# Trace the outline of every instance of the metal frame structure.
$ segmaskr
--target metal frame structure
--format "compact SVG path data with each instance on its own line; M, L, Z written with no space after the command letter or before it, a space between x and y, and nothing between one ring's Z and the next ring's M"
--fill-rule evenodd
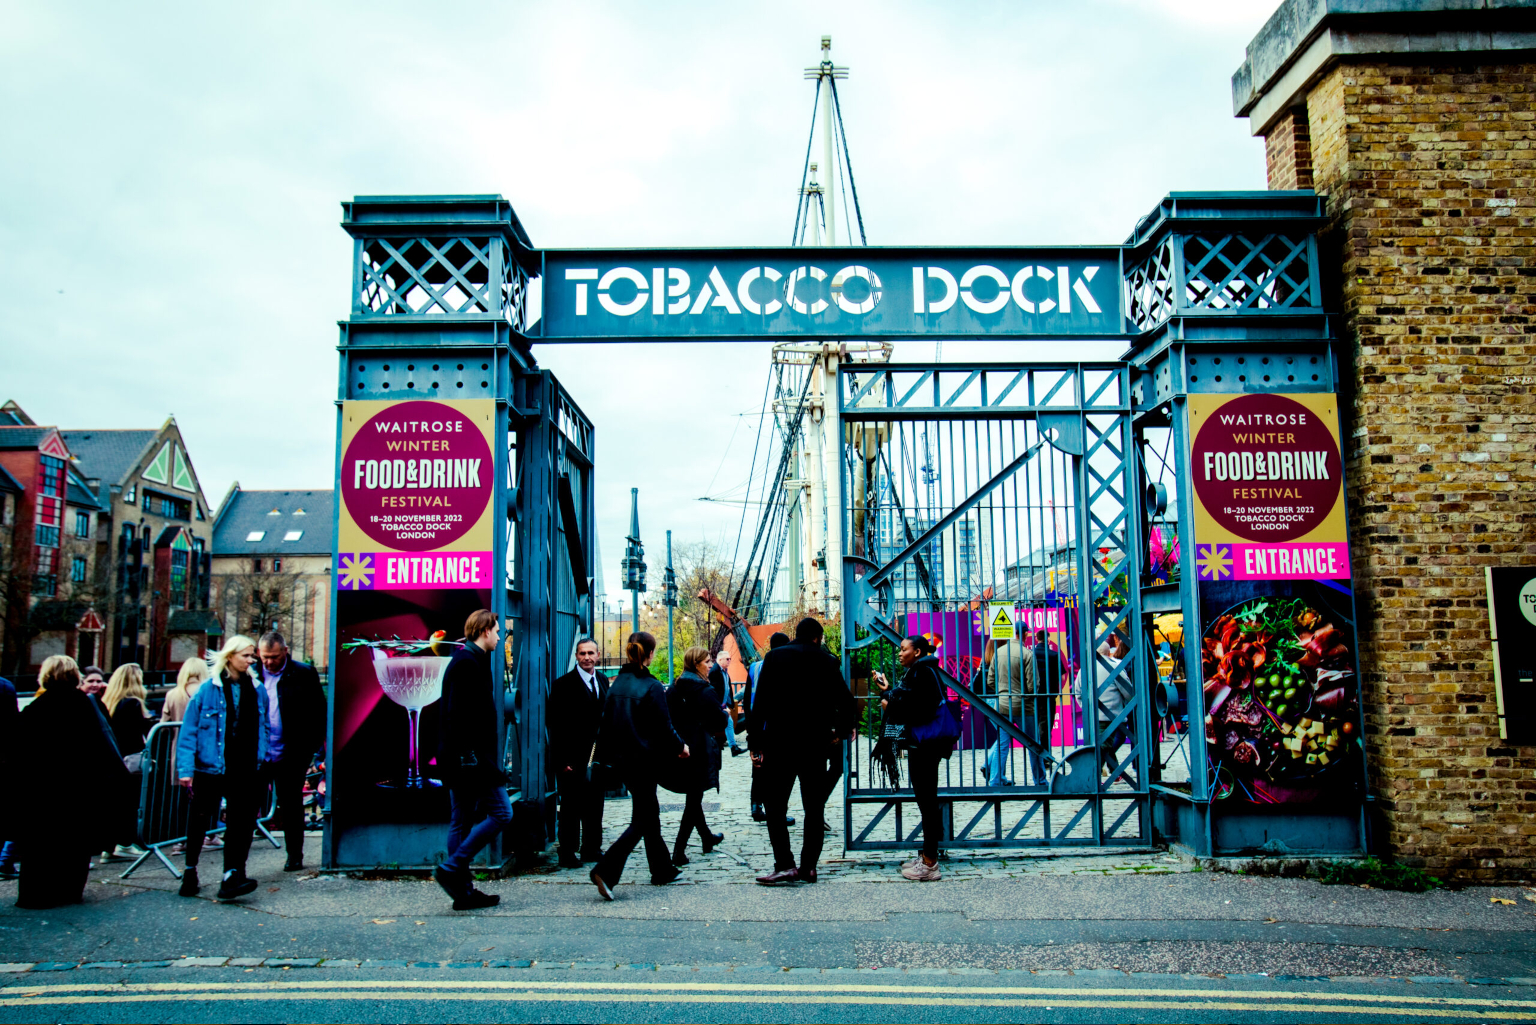
M339 399L493 398L497 411L492 509L504 511L506 526L495 538L494 564L505 566L505 585L492 588L492 610L502 622L511 658L505 686L498 694L498 718L514 800L514 820L508 837L488 853L494 865L516 851L542 848L553 808L545 758L545 699L550 682L572 664L576 637L591 631L595 536L593 493L596 430L552 374L538 368L526 341L527 285L539 261L511 205L497 196L359 197L344 205L343 228L354 238L351 315L340 324ZM329 868L380 865L427 865L442 839L439 825L356 823L327 799L324 865ZM331 605L331 662L338 665L335 601ZM329 750L335 751L336 693L331 689ZM327 765L332 776L347 770L333 758Z
M1056 551L1081 623L1069 656L1100 693L1107 677L1132 680L1132 696L1105 732L1131 725L1132 752L1103 780L1100 724L1086 695L1082 738L1042 746L1005 711L984 673L953 673L949 685L974 709L970 729L1039 749L1039 780L978 783L975 759L942 792L951 813L949 846L1142 845L1169 837L1202 854L1268 850L1350 852L1365 849L1364 800L1301 807L1221 805L1212 790L1199 730L1203 715L1198 644L1185 646L1186 705L1196 730L1170 745L1155 743L1149 619L1167 611L1201 622L1192 545L1185 544L1175 566L1151 567L1152 532L1170 518L1191 524L1186 398L1198 392L1335 391L1341 383L1315 239L1324 221L1313 192L1172 193L1119 246L963 249L536 250L501 196L360 197L347 205L343 225L355 240L351 317L341 325L341 398L492 396L499 406L496 501L510 521L496 553L509 574L493 609L511 624L508 759L523 815L514 821L514 845L541 846L551 805L544 765L544 692L592 621L594 429L569 395L532 358L533 343L928 338L1125 339L1121 361L1101 363L848 365L836 383L845 475L843 621L846 651L895 638L898 612L957 610L984 598L971 582L946 579L927 556L1000 489L1024 486L1026 501L1009 515L1029 517L1031 461L1052 466L1070 497L1072 547ZM914 838L900 811L911 790L875 785L857 747L849 753L848 846L903 847ZM918 430L950 436L951 477L881 494L869 453ZM327 808L326 866L415 862L424 846L405 829L353 829L341 809ZM899 500L900 545L871 538L869 516ZM1112 627L1131 639L1131 655L1114 671L1096 652ZM526 300L535 278L542 291L542 319L530 325ZM897 595L893 583L910 569L909 592Z

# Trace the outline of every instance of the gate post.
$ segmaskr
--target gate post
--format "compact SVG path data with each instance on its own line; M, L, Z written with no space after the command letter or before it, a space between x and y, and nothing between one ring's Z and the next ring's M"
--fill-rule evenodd
M1190 780L1155 782L1157 827L1163 836L1202 856L1246 854L1344 854L1364 852L1365 764L1361 736L1354 598L1347 561L1314 570L1313 555L1347 549L1333 331L1322 300L1317 234L1323 223L1320 198L1305 192L1172 194L1140 223L1126 247L1124 287L1129 330L1140 333L1126 357L1134 367L1133 402L1138 455L1149 502L1173 508L1180 557L1165 583L1144 563L1139 574L1143 615L1181 614ZM1229 717L1237 709L1258 713L1258 672L1236 669L1204 679L1203 644L1221 616L1255 617L1265 602L1276 609L1309 609L1337 630L1349 650L1325 666L1344 697L1323 693L1321 675L1301 688L1308 701L1327 696L1326 710L1301 719L1278 698L1265 700L1280 713L1246 728ZM1247 423L1222 449L1286 467L1278 476L1247 472L1239 497L1224 469L1208 477L1210 463L1192 460L1202 429ZM1324 719L1344 734L1345 743L1309 746L1305 767L1282 744ZM1290 667L1297 653L1286 638L1262 645L1269 670ZM1323 492L1335 505L1326 520L1303 520ZM1166 515L1153 506L1139 521L1143 538ZM1246 618L1256 626L1233 639L1285 628ZM1292 552L1307 549L1303 569L1291 566ZM1303 447L1306 471L1288 469ZM1201 496L1227 494L1231 509ZM1314 454L1327 468L1312 472Z
M511 555L505 522L511 510L509 415L516 387L534 367L523 333L527 280L539 265L511 205L498 195L465 196L359 197L343 204L343 228L354 238L350 316L340 324L336 509L331 627L325 867L427 868L443 855L449 798L435 760L441 661L451 642L408 651L355 646L360 641L440 641L461 637L467 612L485 606L504 624L510 612L504 569ZM374 660L399 653L414 656L426 669L390 698ZM384 448L389 441L395 476L375 489L353 444ZM504 688L495 688L499 732L506 729ZM542 759L542 735L525 750L524 761ZM493 867L505 859L499 842L483 855ZM542 729L542 701L531 721ZM506 661L493 654L493 671Z

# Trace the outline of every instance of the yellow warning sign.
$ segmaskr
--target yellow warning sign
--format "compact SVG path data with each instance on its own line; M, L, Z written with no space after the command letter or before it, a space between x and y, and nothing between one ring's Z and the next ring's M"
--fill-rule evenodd
M994 640L1012 640L1014 636L1014 610L1011 602L993 602L988 617L988 635Z

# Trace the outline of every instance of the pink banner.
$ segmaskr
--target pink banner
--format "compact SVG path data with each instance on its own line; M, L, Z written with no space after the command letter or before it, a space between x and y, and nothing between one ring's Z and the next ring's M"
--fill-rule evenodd
M1349 579L1351 575L1347 543L1292 543L1270 544L1240 543L1232 545L1232 578L1246 580L1269 579Z
M493 552L465 552L410 554L387 552L338 553L336 570L339 590L467 589L493 587Z

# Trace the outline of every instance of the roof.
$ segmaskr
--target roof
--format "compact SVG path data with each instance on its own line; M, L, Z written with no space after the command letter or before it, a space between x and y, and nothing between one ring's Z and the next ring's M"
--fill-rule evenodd
M50 426L26 426L0 425L0 449L36 449L55 429Z
M215 556L240 555L332 555L334 490L255 490L233 489L215 516L212 551ZM292 540L284 540L296 531L300 536Z
M149 445L160 433L159 429L125 429L121 430L69 430L60 432L66 444L77 460L77 467L85 478L100 480L107 485L118 484L133 470Z
M67 478L67 489L66 500L68 504L90 509L102 509L103 505L80 476L74 468L70 468Z
M2 467L0 467L0 491L7 491L17 493L23 493L24 490L11 474Z

